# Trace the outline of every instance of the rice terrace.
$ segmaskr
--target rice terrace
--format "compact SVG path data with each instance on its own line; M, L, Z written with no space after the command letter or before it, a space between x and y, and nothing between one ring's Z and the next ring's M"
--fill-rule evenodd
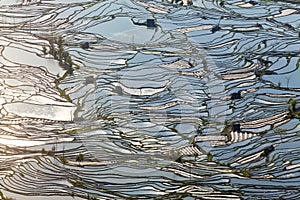
M249 199L300 199L300 10L300 0L94 0L0 0L0 199L6 200L161 199L197 199L226 200Z

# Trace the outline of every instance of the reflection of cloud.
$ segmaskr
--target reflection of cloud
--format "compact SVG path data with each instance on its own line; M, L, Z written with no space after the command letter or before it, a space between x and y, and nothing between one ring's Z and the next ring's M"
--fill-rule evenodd
M1 135L0 139L0 143L5 145L7 146L24 147L34 146L41 145L45 144L47 142L39 141L33 141L18 139L16 137L10 136Z
M113 33L111 38L109 39L116 40L127 43L138 44L143 44L149 42L152 38L155 32L155 30L153 29L147 29L146 27L143 27L139 28L131 30L124 32Z
M22 138L22 139L17 137L5 135L1 135L0 138L0 143L5 145L7 146L22 147L26 147L42 145L46 144L49 142L49 138L47 138L36 140L29 140ZM58 139L57 137L54 141L54 139L52 139L53 141L51 142L64 142L62 141L69 142L74 140L74 138L69 137L71 138L64 138Z
M4 108L7 112L12 113L21 117L32 118L46 119L50 120L65 121L72 121L74 113L76 109L76 107L75 106L71 106L70 103L66 103L66 105L64 106L52 105L42 105L26 103L17 102L15 103L11 103L4 105Z
M58 75L62 76L65 72L66 71L59 66L59 62L55 60L43 58L35 54L40 52L33 53L35 52L30 52L25 50L13 47L6 47L3 51L3 55L6 60L11 62L29 66L40 67L42 66L47 69L47 71L54 75L60 74Z

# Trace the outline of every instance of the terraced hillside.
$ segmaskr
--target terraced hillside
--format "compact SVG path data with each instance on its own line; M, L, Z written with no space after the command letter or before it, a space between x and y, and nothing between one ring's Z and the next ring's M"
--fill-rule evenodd
M300 84L299 80L300 52L300 8L298 0L282 1L198 0L190 1L84 0L0 0L0 133L0 199L221 199L296 199L300 197L300 160L299 156L300 146L299 125L300 111Z

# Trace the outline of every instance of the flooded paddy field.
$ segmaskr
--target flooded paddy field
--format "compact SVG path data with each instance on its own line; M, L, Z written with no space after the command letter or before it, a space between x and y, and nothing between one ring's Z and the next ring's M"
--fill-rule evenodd
M0 192L1 199L212 199L300 199L300 81L299 77L300 55L300 6L298 0L282 1L244 1L240 0L212 1L195 1L79 0L0 0L0 93Z

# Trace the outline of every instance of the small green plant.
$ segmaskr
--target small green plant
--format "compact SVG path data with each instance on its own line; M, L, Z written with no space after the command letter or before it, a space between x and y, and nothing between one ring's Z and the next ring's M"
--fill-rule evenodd
M69 178L67 179L69 183L70 183L75 187L79 187L83 188L84 187L84 183L79 181L73 180Z
M71 67L73 63L72 59L70 55L69 55L65 58L65 62Z
M291 118L295 118L300 119L300 110L296 108L297 103L298 103L296 99L290 99L288 102L288 109L289 115Z
M296 108L297 100L293 99L290 99L288 103L288 106L290 110L291 108L294 113L296 110Z
M208 152L207 157L208 162L212 162L213 158L213 156L210 152L209 154Z
M249 178L250 177L250 173L249 169L243 169L240 171L243 176Z
M67 159L63 156L59 156L58 159L62 162L60 163L67 164L68 163Z
M76 156L76 161L80 163L81 162L84 160L84 154L82 153L78 153Z
M300 66L300 60L299 58L296 64L296 68L297 70ZM299 38L300 36L300 31L299 33Z

